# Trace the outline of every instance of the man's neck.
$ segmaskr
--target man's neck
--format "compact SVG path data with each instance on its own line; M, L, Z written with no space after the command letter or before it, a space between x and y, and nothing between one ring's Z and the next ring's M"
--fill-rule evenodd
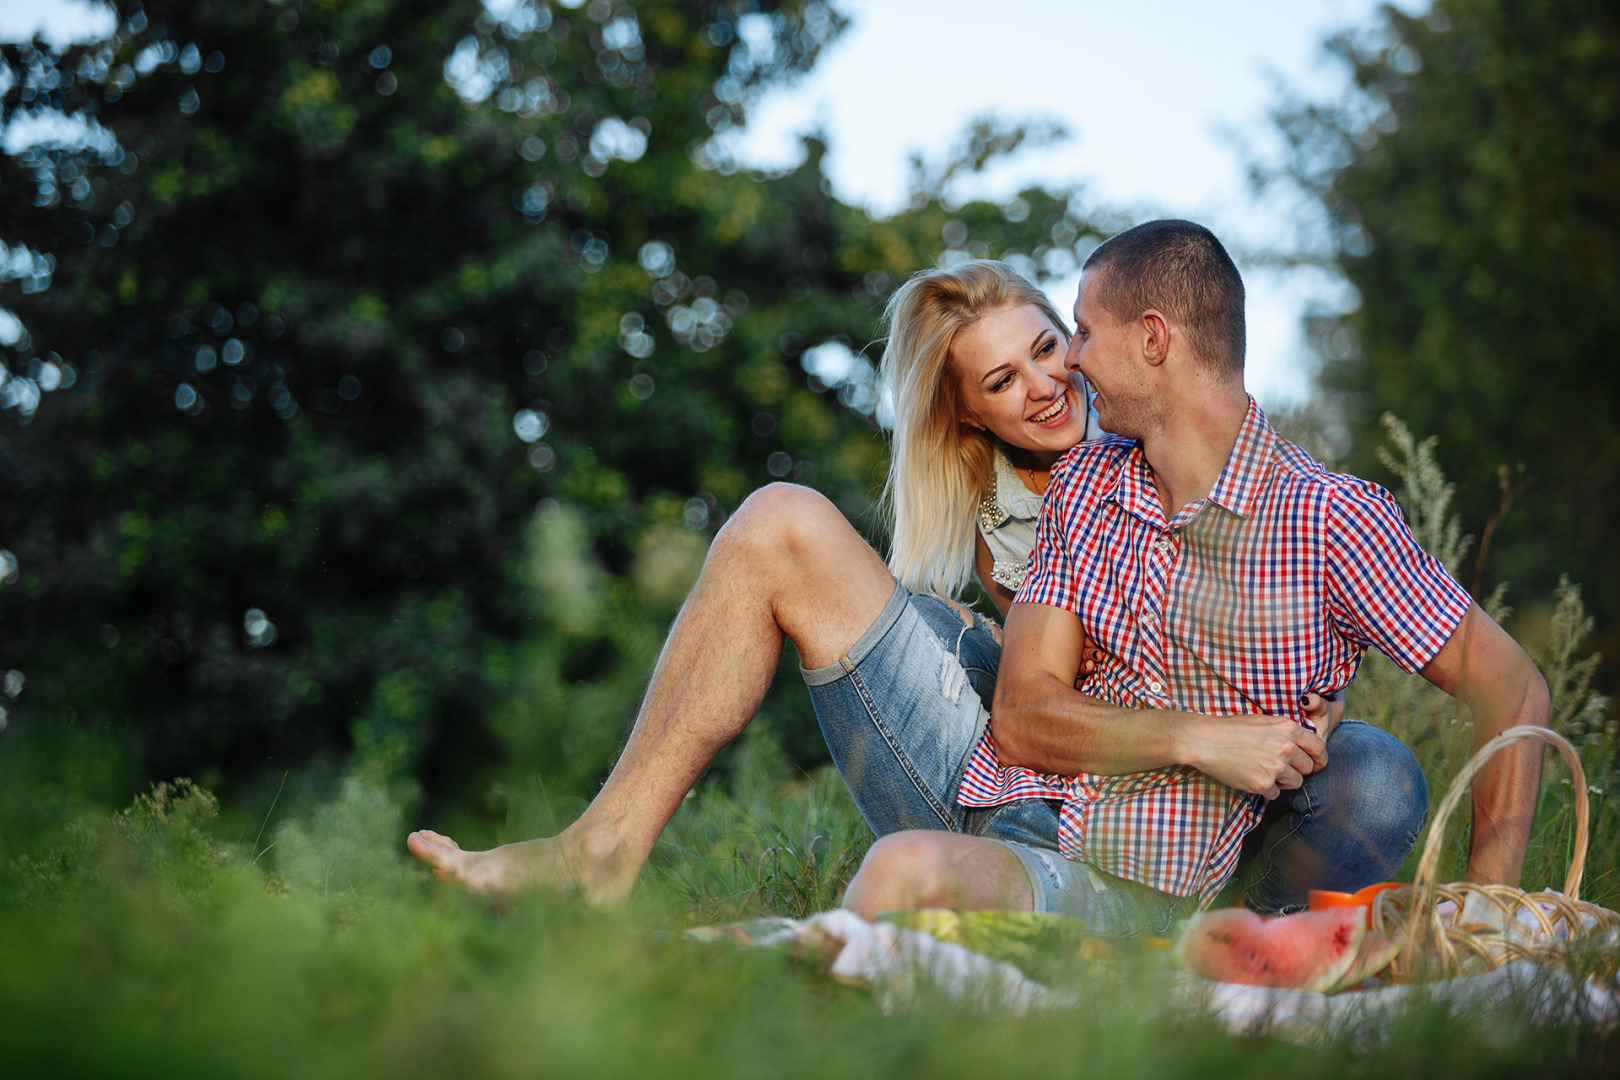
M1208 497L1229 458L1247 415L1248 395L1239 385L1221 393L1207 396L1190 406L1171 410L1169 419L1157 433L1144 440L1143 448L1166 520L1170 521L1182 507Z

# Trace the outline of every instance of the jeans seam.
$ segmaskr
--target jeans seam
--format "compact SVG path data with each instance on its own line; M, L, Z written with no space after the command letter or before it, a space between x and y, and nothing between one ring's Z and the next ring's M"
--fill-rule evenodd
M1263 886L1271 882L1272 878L1281 873L1281 867L1278 861L1266 857L1268 851L1281 847L1294 837L1304 827L1306 815L1294 815L1296 820L1287 832L1262 848L1258 856L1266 860L1267 866L1263 875L1244 886L1242 894L1246 903L1256 899ZM1301 791L1305 797L1309 808L1309 795Z
M882 718L881 713L858 671L850 665L849 674L852 685L859 696L871 722L889 748L918 793L935 813L948 832L961 832L960 828L947 813L932 790L921 779L909 757L902 749L897 739Z

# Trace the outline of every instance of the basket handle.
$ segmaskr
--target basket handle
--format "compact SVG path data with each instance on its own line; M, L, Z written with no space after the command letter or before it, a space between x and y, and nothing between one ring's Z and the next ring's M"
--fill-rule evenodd
M1407 928L1414 933L1424 913L1432 909L1437 886L1438 866L1446 824L1467 791L1471 780L1498 751L1511 744L1537 738L1559 749L1572 774L1575 794L1575 834L1571 864L1564 883L1564 893L1572 901L1578 900L1588 847L1589 810L1587 784L1577 750L1566 738L1547 728L1527 724L1507 729L1492 739L1469 759L1453 780L1431 823L1413 881L1416 900L1411 910Z

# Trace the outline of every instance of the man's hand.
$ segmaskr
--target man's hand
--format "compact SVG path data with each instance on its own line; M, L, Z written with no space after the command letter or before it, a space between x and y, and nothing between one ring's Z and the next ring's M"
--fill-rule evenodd
M1233 788L1261 795L1268 800L1276 798L1283 789L1298 789L1303 783L1303 777L1326 766L1329 760L1324 739L1290 718L1259 715L1209 717L1192 714L1176 714L1184 718L1175 753L1179 763L1190 765Z

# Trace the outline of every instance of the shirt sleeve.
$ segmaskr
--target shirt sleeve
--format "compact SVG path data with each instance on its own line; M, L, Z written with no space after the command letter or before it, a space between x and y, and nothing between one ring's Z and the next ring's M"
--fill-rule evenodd
M1340 632L1360 645L1378 648L1405 671L1415 673L1431 662L1461 624L1472 602L1469 595L1433 556L1422 548L1408 528L1392 495L1381 487L1361 480L1342 484L1329 507L1327 535L1328 604Z
M1068 524L1073 504L1072 489L1081 469L1070 467L1055 470L1037 522L1035 545L1024 581L1015 597L1015 602L1045 604L1078 613L1077 575L1068 539L1071 534Z

